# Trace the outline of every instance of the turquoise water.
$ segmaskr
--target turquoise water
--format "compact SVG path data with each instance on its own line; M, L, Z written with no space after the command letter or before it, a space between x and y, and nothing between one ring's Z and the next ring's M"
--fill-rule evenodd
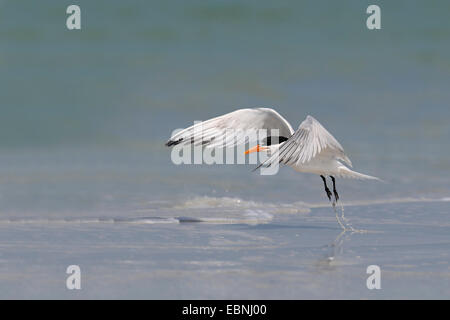
M65 24L67 3L51 1L4 1L0 1L0 235L0 297L71 297L206 298L360 298L421 297L448 298L449 269L448 202L450 195L449 107L450 95L450 38L449 3L445 1L377 1L382 11L382 30L370 32L365 26L367 1L332 2L288 1L279 4L271 1L76 1L82 12L82 31L67 31ZM174 166L170 161L170 151L163 145L173 130L241 107L273 106L296 127L309 114L314 116L340 141L354 164L355 170L382 178L386 183L349 181L337 181L348 219L355 225L375 232L346 236L334 252L330 246L340 232L324 194L320 178L283 168L276 176L262 176L251 172L252 166ZM65 265L78 263L86 273L82 291L74 293L65 289ZM365 288L365 267L378 263L389 279L377 294ZM187 220L202 220L208 223L183 223ZM332 256L331 268L322 264Z

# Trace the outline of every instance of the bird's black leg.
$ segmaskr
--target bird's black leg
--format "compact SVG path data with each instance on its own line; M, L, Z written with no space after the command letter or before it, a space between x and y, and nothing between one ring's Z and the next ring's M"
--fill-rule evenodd
M319 176L322 178L324 185L325 190L327 195L329 199L330 202L331 200L331 198L332 194L327 186L325 177L322 175Z
M339 196L336 189L335 182L335 178L332 176L330 176L332 180L333 184L333 191L335 198L337 204L338 199L339 201Z

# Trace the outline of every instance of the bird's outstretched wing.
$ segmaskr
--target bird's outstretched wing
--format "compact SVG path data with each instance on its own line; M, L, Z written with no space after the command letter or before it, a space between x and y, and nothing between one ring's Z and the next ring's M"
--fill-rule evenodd
M325 152L330 156L343 161L351 167L352 165L350 159L346 156L342 147L338 141L315 119L311 116L308 115L295 132L273 155L264 162L259 165L255 170L262 166L269 167L274 163L280 163L290 165L298 163L300 164L304 164L310 161L318 155Z
M186 144L203 145L207 147L232 147L239 144L252 142L247 134L250 130L267 129L267 134L270 135L270 129L279 129L279 137L289 138L294 132L291 126L279 113L272 109L268 108L249 108L247 109L240 109L230 113L198 123L175 134L166 142L166 146L173 146L179 144ZM230 131L234 132L233 136L227 135Z

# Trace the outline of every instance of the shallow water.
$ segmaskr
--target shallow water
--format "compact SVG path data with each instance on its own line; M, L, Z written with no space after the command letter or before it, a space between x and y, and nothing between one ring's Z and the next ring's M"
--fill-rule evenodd
M450 293L449 237L450 225L448 221L449 201L403 202L385 204L345 206L345 214L354 226L368 231L362 234L348 232L342 235L329 206L312 208L310 212L263 214L264 203L239 212L251 213L248 221L242 216L233 221L239 210L228 205L210 210L200 208L155 210L153 214L136 218L118 216L107 219L51 219L44 221L32 218L17 220L0 221L1 265L2 298L181 298L185 299L210 298L234 299L263 298L268 299L329 298L448 298ZM80 265L82 275L82 290L75 292L65 289L65 268L72 264ZM366 286L366 267L377 264L381 269L381 290L368 290ZM180 210L191 218L179 218ZM199 222L199 217L209 216L210 220ZM215 216L221 219L210 219Z
M147 153L128 153L125 157L108 151L74 152L36 154L31 163L29 154L15 154L2 176L3 182L0 225L0 298L220 298L224 299L273 298L448 298L450 294L450 226L449 221L450 197L409 194L395 197L395 183L344 181L339 185L345 216L354 228L368 231L364 233L342 233L330 204L326 200L319 177L296 174L297 179L290 178L290 169L284 167L275 177L263 177L249 171L249 167L219 167L214 170L191 167L161 170L157 176L146 163ZM79 265L82 273L82 289L76 292L65 289L66 267L74 264ZM366 286L368 265L379 265L382 271L381 290L368 290ZM286 190L299 190L292 196Z
M449 298L449 268L450 130L450 90L450 22L447 16L449 5L447 1L398 3L378 1L382 9L382 30L374 32L365 29L366 3L357 0L337 4L333 2L213 1L77 1L82 10L82 31L68 31L65 27L65 4L48 1L0 1L0 298L439 298ZM173 130L241 107L273 106L296 127L309 113L315 117L340 141L354 164L354 170L382 178L385 182L338 180L337 185L347 217L354 227L371 232L342 235L319 177L282 168L276 176L263 176L251 171L255 165L174 165L170 160L170 150L163 145ZM65 288L66 268L70 264L79 264L82 271L82 291L70 291ZM366 289L366 268L373 263L382 269L382 290Z

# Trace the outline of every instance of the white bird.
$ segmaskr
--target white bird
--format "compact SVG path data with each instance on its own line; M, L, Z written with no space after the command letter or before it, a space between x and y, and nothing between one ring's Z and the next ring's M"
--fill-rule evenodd
M258 142L256 146L246 151L246 155L253 152L265 152L269 153L269 158L258 166L255 170L261 167L269 167L275 164L285 164L300 172L313 173L321 176L328 199L331 201L334 193L333 208L339 199L336 187L336 177L342 178L369 179L380 180L377 178L350 170L344 163L352 168L352 164L341 145L316 119L308 115L295 132L286 119L273 109L267 108L251 108L241 109L197 124L181 131L174 135L167 141L166 146L173 146L181 143L186 144L203 145L207 147L233 147L239 144L251 142L245 132L249 130L269 129L278 129L279 135L275 137L269 136ZM326 180L327 175L331 178L333 186L333 195L329 189ZM227 135L227 130L232 130L236 133L231 137ZM342 225L338 218L338 224Z

